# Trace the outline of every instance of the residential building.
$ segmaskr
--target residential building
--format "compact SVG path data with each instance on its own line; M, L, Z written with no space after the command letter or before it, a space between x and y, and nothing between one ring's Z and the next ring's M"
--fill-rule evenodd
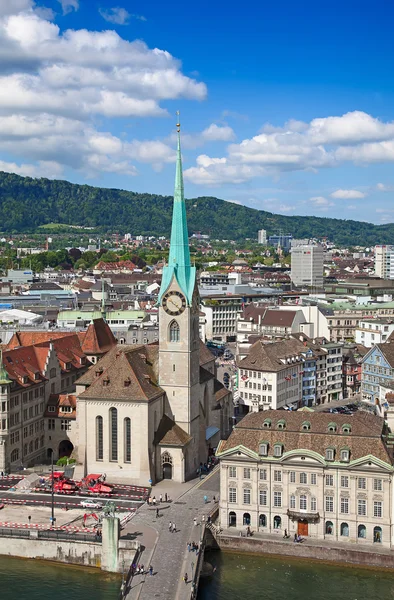
M258 230L258 243L263 245L267 245L267 234L266 230L262 229L260 230Z
M219 512L220 524L223 529L232 528L245 531L247 526L253 530L282 537L286 530L292 540L294 534L329 543L338 541L362 548L367 544L391 548L393 543L391 531L393 522L391 492L393 472L393 451L387 444L388 429L383 418L360 411L351 416L318 412L268 410L248 415L236 425L228 439L220 442L216 454L220 461L220 491Z
M371 318L369 319L360 319L359 323L355 330L355 341L357 344L361 344L369 348L376 344L384 343L394 330L394 319L386 318Z
M358 394L361 390L362 366L362 361L365 355L368 351L368 348L360 344L345 344L343 347L343 398L351 398Z
M103 313L99 310L88 311L82 310L68 310L60 311L57 318L57 323L58 327L63 327L73 329L77 327L84 328L88 326L94 319L98 319L103 317ZM122 326L128 326L140 323L144 319L146 315L145 311L139 310L121 310L117 311L110 311L106 312L106 321L110 328Z
M324 250L322 246L318 245L301 245L291 249L291 280L296 287L306 287L323 288L324 255Z
M374 250L375 254L375 272L376 276L382 279L394 279L394 246L390 245L377 245Z
M379 404L380 394L380 386L384 386L394 378L394 340L390 337L386 343L374 345L363 358L362 363L361 388L362 399L373 404Z

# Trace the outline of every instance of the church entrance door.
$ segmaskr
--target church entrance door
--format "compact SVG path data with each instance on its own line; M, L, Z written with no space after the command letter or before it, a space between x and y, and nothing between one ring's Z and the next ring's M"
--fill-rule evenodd
M172 479L172 465L169 463L163 463L163 479Z

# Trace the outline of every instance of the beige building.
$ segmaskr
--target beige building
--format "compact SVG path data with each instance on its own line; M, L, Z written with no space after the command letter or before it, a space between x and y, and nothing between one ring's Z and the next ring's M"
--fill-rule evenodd
M391 491L393 474L393 452L387 441L388 428L383 419L366 412L356 412L353 416L305 411L288 412L271 410L247 415L234 429L228 440L220 443L217 452L220 463L220 523L222 528L233 528L245 531L248 525L252 530L283 536L286 531L292 537L296 534L322 540L345 542L362 546L376 543L390 548L394 543L392 531L393 507Z
M201 463L205 463L218 442L229 434L232 401L231 394L215 379L214 357L200 340L199 333L200 304L196 279L196 268L191 265L184 196L180 144L178 139L178 145L172 227L168 264L164 267L161 286L158 298L159 316L159 343L139 346L121 345L111 350L78 381L77 406L78 455L87 472L105 472L109 477L137 482L143 486L165 478L181 482L194 476Z

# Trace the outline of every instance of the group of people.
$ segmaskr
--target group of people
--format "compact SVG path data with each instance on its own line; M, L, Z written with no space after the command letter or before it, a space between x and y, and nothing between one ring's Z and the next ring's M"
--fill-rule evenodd
M133 577L135 575L141 574L139 575L145 574L145 569L143 564L139 564L137 565L134 563L133 562L131 569ZM151 575L153 575L153 567L151 564L147 572Z
M169 525L169 532L172 532L173 533L177 531L176 525L175 522L173 524L170 520Z
M160 494L158 501L155 496L151 497L150 495L147 499L147 502L149 506L155 506L159 503L160 505L163 501L163 496L164 495ZM165 493L164 496L164 502L168 502L169 501L169 497L167 493Z
M298 536L295 532L294 537L294 541L295 543L299 543L303 542L303 538L299 535Z
M199 545L193 541L187 544L188 551L196 552L197 556L198 555L199 549Z

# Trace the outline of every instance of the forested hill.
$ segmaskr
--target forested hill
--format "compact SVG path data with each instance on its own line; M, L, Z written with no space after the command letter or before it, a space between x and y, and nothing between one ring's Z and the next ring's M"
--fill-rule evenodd
M172 204L172 197L140 193L73 184L61 180L36 179L0 172L0 229L4 232L34 231L38 226L53 223L99 227L104 231L108 231L146 235L168 235L170 231ZM280 232L291 233L295 238L326 237L341 245L370 245L382 243L394 244L394 224L376 225L355 221L315 217L283 216L253 209L212 197L200 197L187 200L188 222L190 232L200 231L209 234L214 238L241 240L247 238L257 238L257 230L264 228L271 234Z

